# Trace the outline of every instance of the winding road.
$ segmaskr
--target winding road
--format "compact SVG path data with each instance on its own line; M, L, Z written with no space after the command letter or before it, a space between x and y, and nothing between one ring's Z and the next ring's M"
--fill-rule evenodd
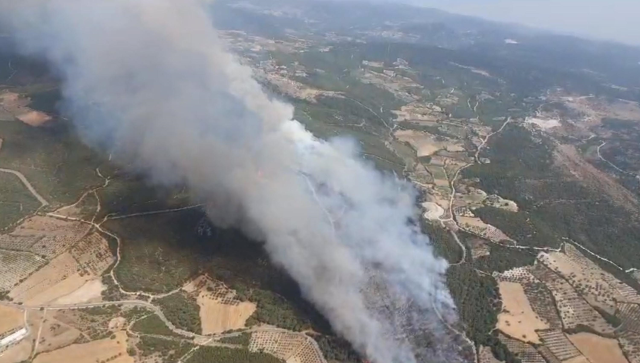
M636 177L638 177L638 175L634 173L626 171L622 169L608 160L604 158L601 154L601 148L605 146L608 143L605 141L603 141L602 144L597 147L597 154L599 158L605 162L618 171L624 174Z
M20 180L35 198L41 203L42 207L47 206L49 205L48 201L39 194L27 179L21 172L15 170L9 169L0 168L0 172L9 173L14 175L20 179Z

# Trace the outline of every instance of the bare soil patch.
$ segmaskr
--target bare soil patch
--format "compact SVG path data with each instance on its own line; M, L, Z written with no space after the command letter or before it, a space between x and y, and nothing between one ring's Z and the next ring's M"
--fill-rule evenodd
M628 362L618 344L617 340L613 339L608 339L594 334L586 333L580 333L568 336L570 340L590 362L595 363L628 363Z
M101 292L107 288L101 283L103 282L99 279L95 279L86 282L78 289L69 294L57 299L52 303L64 305L68 304L77 304L91 302L97 302L101 301Z
M30 111L16 116L17 119L31 126L37 127L42 125L50 121L52 117L42 112L38 111Z
M506 334L514 338L525 342L539 344L541 340L535 331L549 328L548 324L542 321L533 310L521 284L510 282L499 282L499 288L503 304L503 312L499 314L497 327Z
M127 354L127 337L125 332L117 332L114 339L109 338L84 344L76 344L60 349L51 352L38 355L33 363L66 363L70 362L79 363L92 363L104 361L108 361L112 363L133 363L134 359Z
M38 127L50 121L52 117L42 112L33 110L27 106L31 101L30 99L14 93L8 92L0 93L0 110L3 114L0 118L7 118L7 116L11 116L31 126Z

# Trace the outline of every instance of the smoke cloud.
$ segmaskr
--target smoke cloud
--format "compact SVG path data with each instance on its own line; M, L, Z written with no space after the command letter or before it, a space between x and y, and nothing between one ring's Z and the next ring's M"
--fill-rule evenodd
M46 57L63 78L64 110L74 121L86 142L115 156L160 185L188 185L208 207L208 214L215 224L242 228L254 237L262 239L273 261L287 270L299 284L304 294L329 320L333 327L371 360L378 363L415 362L427 353L433 361L451 361L451 352L444 348L427 348L415 342L414 335L428 333L437 346L443 333L433 309L449 319L455 315L443 276L448 264L434 255L428 240L409 220L416 214L414 189L407 183L382 174L359 158L356 144L347 139L318 140L293 119L293 107L268 96L253 78L251 69L240 64L220 40L202 3L196 0L0 0L0 20L11 25L12 33L24 52Z

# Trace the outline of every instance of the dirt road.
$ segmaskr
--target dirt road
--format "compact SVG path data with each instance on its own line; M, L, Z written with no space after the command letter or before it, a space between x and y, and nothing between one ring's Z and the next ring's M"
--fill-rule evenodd
M0 168L0 172L9 173L14 175L18 177L25 186L37 200L41 203L42 207L46 206L50 205L49 204L46 199L43 198L34 188L23 174L17 171L9 169L6 169Z

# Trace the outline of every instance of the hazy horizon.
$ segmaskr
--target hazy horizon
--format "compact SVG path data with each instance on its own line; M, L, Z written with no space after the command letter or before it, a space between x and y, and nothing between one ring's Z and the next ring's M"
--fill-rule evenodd
M495 21L514 23L560 33L595 39L615 41L632 45L640 45L640 24L636 19L640 11L640 2L635 0L490 0L405 0L404 2L415 5L435 8L458 14L467 15Z

